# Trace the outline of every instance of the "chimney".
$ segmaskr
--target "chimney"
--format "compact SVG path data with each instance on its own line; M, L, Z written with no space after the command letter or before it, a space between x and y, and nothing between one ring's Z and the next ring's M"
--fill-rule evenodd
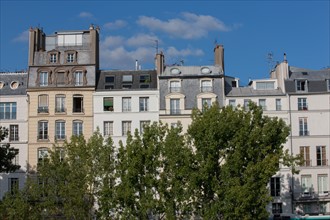
M220 66L224 74L225 71L224 66L224 50L223 45L216 45L216 47L214 49L214 56L215 64L213 65L217 66Z
M138 70L138 60L135 60L135 70Z
M157 53L156 56L156 65L155 65L156 67L157 75L161 75L163 73L164 69L164 57L163 52L159 52L161 53Z
M34 53L37 52L41 51L45 51L45 39L46 37L42 30L42 29L37 28L33 29L32 26L29 31L29 64L30 66L33 65L34 61Z

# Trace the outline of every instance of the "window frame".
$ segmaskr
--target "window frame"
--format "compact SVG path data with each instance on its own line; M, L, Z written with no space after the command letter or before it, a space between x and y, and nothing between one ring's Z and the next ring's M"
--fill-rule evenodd
M0 102L0 120L13 120L17 118L17 103L15 102Z
M204 79L200 80L200 91L203 93L209 92L213 92L213 84L211 79ZM204 85L205 84L207 85Z
M180 93L181 91L181 80L172 80L170 81L169 82L169 92L172 93Z
M276 99L275 102L276 107L276 111L281 111L282 109L281 99Z
M63 94L56 94L55 97L55 113L65 113L66 111L66 106L65 108L66 104L65 106L66 96Z
M144 129L146 125L147 126L150 125L151 121L149 120L141 120L140 123L140 134L143 134L144 133Z
M84 75L83 77L83 72L82 70L78 70L74 72L74 85L77 86L83 86L84 84L83 79Z
M108 112L113 112L114 110L114 97L103 97L103 111ZM107 102L109 102L109 104L110 105L106 105ZM111 103L112 101L112 104L110 104Z
M122 136L127 136L127 133L132 131L131 128L131 123L133 122L129 121L122 121Z
M9 178L8 179L8 190L12 196L13 195L19 190L19 178L15 177L11 177Z
M72 125L72 135L77 136L83 135L83 121L81 120L73 120Z
M328 190L329 181L328 183L328 175L326 174L318 174L317 176L318 194L321 195L328 195L329 191Z
M297 93L298 92L307 92L308 90L308 81L305 79L297 79L295 83Z
M48 114L49 112L49 95L47 94L42 94L38 95L38 113L44 113ZM40 100L44 97L45 97L46 101L44 104L44 100Z
M49 140L48 129L49 131L48 121L46 120L41 120L39 121L38 122L38 134L37 139L42 141L43 140Z
M72 112L75 113L84 113L84 96L79 94L75 94L75 96L74 94L72 98L73 102L72 107ZM80 109L79 106L77 106L78 100L78 99L80 99ZM74 100L77 99L77 101Z
M259 106L261 107L263 111L266 111L267 109L266 99L259 99L258 102Z
M17 124L13 124L9 125L9 141L19 141L19 125Z
M122 97L122 112L130 112L132 111L131 104L131 97Z
M204 106L205 102L207 105L207 109L211 108L212 104L212 98L201 98L202 109L203 113L206 109L205 104Z
M279 177L271 177L270 184L270 189L272 198L273 197L280 197L281 193L281 178Z
M327 146L321 145L323 146L320 145L316 146L316 165L319 166L327 166L326 147Z
M303 158L304 160L303 164L304 163L303 165L306 167L307 167L311 166L310 153L310 146L300 146L300 154Z
M103 134L105 137L112 136L114 135L114 131L113 127L114 123L113 121L103 121Z
M139 97L139 111L141 112L145 112L149 111L149 97Z
M48 86L49 82L49 73L46 71L43 71L39 72L38 81L39 79L39 86L41 87Z
M170 114L172 115L176 115L181 114L180 103L180 98L170 98Z
M66 122L63 120L56 120L55 123L55 140L65 140L66 138Z
M297 105L298 110L308 110L307 98L298 98L297 100L297 104L298 106Z
M308 125L307 117L299 117L299 136L309 136Z

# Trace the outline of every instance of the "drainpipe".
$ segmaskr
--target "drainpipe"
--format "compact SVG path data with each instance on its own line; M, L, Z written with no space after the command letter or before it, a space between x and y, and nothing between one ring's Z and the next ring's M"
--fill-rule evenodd
M293 149L292 132L292 117L291 106L291 99L290 94L288 94L289 106L289 116L290 130L291 128L290 135L290 155L293 156ZM294 213L294 174L291 167L291 209L293 215Z

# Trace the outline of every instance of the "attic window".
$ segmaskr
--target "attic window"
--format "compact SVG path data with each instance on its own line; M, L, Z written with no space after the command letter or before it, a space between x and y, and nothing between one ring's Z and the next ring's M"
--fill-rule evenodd
M172 74L176 75L181 73L181 71L177 68L173 68L170 70L171 74Z
M14 90L18 88L19 84L18 82L14 81L13 81L10 86L12 90L13 89Z
M307 80L296 80L296 91L301 91L299 92L306 91L307 91Z
M133 80L133 79L132 75L123 75L122 81L125 82L132 82Z
M201 68L201 73L203 74L207 74L211 73L211 71L209 67L205 67Z
M256 89L259 90L270 90L274 89L274 82L256 82Z

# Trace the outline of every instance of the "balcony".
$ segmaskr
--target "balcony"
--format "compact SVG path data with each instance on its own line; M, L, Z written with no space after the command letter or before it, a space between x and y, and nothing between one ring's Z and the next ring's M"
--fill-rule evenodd
M49 113L49 111L48 106L43 106L45 107L38 107L37 111L38 109L38 113Z
M330 195L329 191L313 191L313 189L305 190L298 190L294 192L294 198L296 201L303 202L320 201L326 201L330 200Z
M80 108L76 107L77 108L73 108L72 111L74 113L84 113L84 108Z
M309 167L312 165L312 160L304 160L303 164L300 166Z

